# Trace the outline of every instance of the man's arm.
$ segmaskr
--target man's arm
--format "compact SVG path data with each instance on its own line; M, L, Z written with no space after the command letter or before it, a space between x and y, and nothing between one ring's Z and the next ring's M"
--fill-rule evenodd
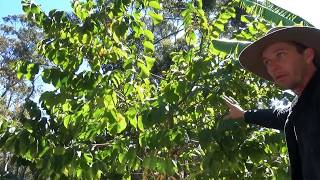
M280 110L264 109L262 110L250 110L245 112L244 114L244 118L245 122L249 123L254 124L260 125L264 127L271 128L279 130L284 130L284 126L288 115L288 110Z
M284 126L288 115L289 110L273 110L269 109L259 110L252 110L246 111L241 108L241 107L233 98L224 96L223 97L229 109L229 113L228 114L224 119L243 119L248 123L260 125L264 127L276 129L280 130L284 130Z

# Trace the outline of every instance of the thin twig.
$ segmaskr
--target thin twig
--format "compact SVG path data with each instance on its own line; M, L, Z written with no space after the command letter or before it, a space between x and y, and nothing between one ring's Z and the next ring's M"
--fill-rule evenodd
M179 29L179 30L170 34L166 36L161 38L161 39L156 40L154 44L156 44L169 37L173 35L175 35L184 30L185 29Z

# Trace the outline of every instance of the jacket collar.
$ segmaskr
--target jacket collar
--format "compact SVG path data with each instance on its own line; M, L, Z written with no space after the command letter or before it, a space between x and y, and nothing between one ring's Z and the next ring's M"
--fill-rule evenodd
M297 109L299 109L305 106L306 103L310 103L314 101L315 100L314 95L320 87L320 70L317 70L312 77L303 91L300 97L296 96L292 103L292 108Z

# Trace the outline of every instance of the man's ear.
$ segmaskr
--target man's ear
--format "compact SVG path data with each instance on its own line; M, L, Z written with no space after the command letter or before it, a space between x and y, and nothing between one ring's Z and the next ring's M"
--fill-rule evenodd
M313 63L313 61L315 57L315 50L312 48L307 48L304 50L304 54L303 52L306 61L308 64Z

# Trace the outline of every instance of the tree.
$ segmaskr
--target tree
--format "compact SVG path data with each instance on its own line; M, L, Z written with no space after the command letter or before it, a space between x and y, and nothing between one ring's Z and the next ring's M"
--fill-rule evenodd
M25 99L33 98L33 95L39 90L36 86L35 78L29 78L29 82L18 78L15 69L16 63L20 61L27 61L31 63L35 63L45 65L48 63L43 56L37 54L36 49L37 42L42 38L42 34L39 28L36 27L34 23L28 22L26 18L22 15L16 15L3 18L4 23L0 25L0 95L1 93L0 102L0 116L1 122L6 121L11 123L15 123L15 121L19 116L23 109L23 106ZM0 177L6 174L6 177L12 176L19 177L23 177L26 173L27 167L22 165L24 160L13 154L3 151L0 156L1 161L0 166L1 166Z
M39 104L32 101L27 101L24 112L15 124L5 123L1 124L1 138L0 147L24 159L35 174L36 178L50 177L54 179L65 178L91 179L108 178L130 178L147 179L151 178L170 179L186 178L205 179L210 178L243 179L269 179L273 177L286 178L288 163L283 135L274 131L244 124L239 122L221 120L226 109L220 96L224 94L238 97L247 109L256 107L251 97L256 97L258 103L268 106L270 97L280 97L280 91L267 82L243 70L235 59L237 52L247 44L242 40L254 40L263 34L270 27L275 25L266 14L250 10L253 6L267 11L272 8L251 1L230 1L223 5L215 17L211 21L203 9L202 1L181 1L183 9L177 16L181 21L185 38L180 39L182 46L170 53L171 63L164 71L157 81L153 81L155 74L150 73L155 63L159 61L155 45L155 35L161 34L152 31L166 18L166 12L158 1L139 0L104 1L100 0L73 1L73 11L78 20L70 20L65 12L53 10L46 14L35 4L23 0L23 8L29 19L44 31L45 35L39 46L39 52L51 61L55 66L42 70L41 77L44 82L54 84L56 91L42 93ZM19 62L18 73L22 78L32 79L38 72L36 64L28 62ZM231 21L238 23L243 21L243 29L234 31ZM86 60L90 70L79 71L79 66ZM108 68L102 73L103 66L114 62L119 68ZM296 23L289 15L285 15L287 22ZM237 8L243 9L244 15L237 16ZM237 39L229 41L221 40L222 36ZM14 132L8 130L15 126Z
M10 16L3 18L5 24L1 24L0 49L1 47L0 56L1 61L0 66L1 98L2 102L1 105L3 108L0 113L9 119L11 119L14 114L19 114L19 110L22 103L27 96L31 97L34 91L34 81L31 81L30 86L24 81L18 79L15 70L15 63L22 60L27 60L31 63L37 63L44 64L45 62L44 58L35 52L37 43L42 37L40 30L33 24L27 21L25 17L21 16Z

